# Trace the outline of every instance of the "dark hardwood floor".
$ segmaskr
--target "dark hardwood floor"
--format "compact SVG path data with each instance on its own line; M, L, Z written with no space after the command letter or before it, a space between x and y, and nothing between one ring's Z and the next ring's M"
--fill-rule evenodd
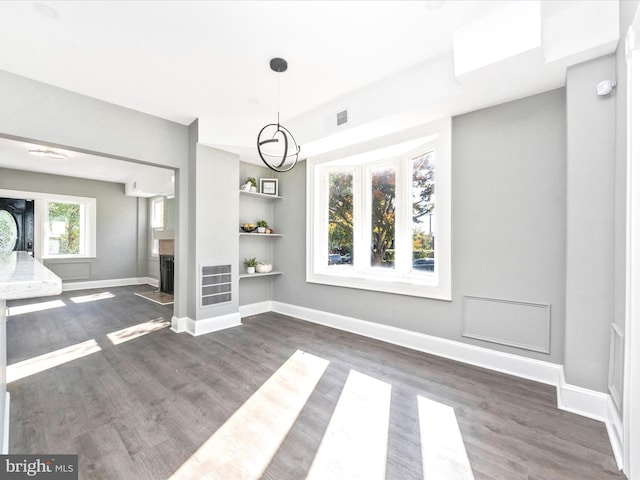
M57 297L8 302L12 314L7 322L8 360L11 375L27 375L8 384L11 397L10 453L78 453L80 479L259 478L273 479L338 478L436 479L579 480L624 479L616 468L604 424L555 409L555 388L470 366L276 314L265 314L243 319L243 326L198 337L173 333L160 322L171 319L172 307L158 305L133 294L149 288L142 286L65 293ZM27 361L52 352L85 355L38 372L39 363L55 361L60 355ZM39 304L53 308L20 314L21 306ZM72 299L89 295L77 304Z

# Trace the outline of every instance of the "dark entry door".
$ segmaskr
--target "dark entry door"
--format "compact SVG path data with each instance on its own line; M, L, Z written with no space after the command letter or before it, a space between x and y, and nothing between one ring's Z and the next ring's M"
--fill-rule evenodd
M34 204L33 200L6 198L0 198L0 249L11 251L13 250L33 252L34 242Z

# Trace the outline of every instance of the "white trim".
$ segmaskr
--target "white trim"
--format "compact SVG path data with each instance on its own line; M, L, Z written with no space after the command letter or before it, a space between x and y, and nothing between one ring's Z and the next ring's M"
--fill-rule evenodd
M112 279L81 282L63 282L62 287L62 291L70 291L90 289L124 286L148 284L152 286L158 286L158 280L148 277L134 277L130 278Z
M273 311L273 306L271 301L266 301L245 305L241 305L239 308L241 318L250 317L248 316L256 315Z
M624 463L623 436L624 435L623 428L622 419L615 405L614 401L610 398L607 402L607 416L606 423L607 431L618 468L622 470Z
M187 331L187 323L188 317L179 317L173 316L171 320L171 325L170 330L174 332L175 333L182 333Z
M546 384L556 386L558 390L558 408L603 422L607 420L607 403L611 397L607 394L567 384L564 379L563 365L528 358L407 330L335 314L279 302L272 302L274 312L291 316L303 320L346 331L427 353Z
M9 444L10 422L10 393L6 392L5 400L4 423L4 427L2 449L2 454L6 456L9 452Z
M622 438L623 470L629 479L640 478L640 412L637 405L640 398L640 349L638 345L640 338L640 269L640 222L638 218L640 214L640 135L638 131L640 120L640 9L637 9L626 37L625 46L627 73L627 137L626 166L627 170L626 215L626 264L624 353L623 406L623 434Z
M607 417L607 404L610 399L610 395L566 383L563 369L558 380L558 389L557 393L558 397L558 408L570 412L606 423Z
M197 336L241 325L241 321L240 312L202 319L196 321L186 316L186 332L193 336Z
M358 319L278 302L273 302L273 312L285 314L304 320L357 334L431 354L504 373L513 375L551 385L557 385L562 366L557 364L514 355L456 341L441 338L386 325L379 324Z

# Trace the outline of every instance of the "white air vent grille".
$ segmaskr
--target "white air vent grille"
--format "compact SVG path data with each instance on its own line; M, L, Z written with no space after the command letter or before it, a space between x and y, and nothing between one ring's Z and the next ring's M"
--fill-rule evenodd
M342 111L337 113L337 125L339 126L347 123L348 121L348 112L346 109Z
M231 265L220 265L218 266L206 266L202 267L201 285L201 306L203 307L225 302L231 301L232 278L231 271Z

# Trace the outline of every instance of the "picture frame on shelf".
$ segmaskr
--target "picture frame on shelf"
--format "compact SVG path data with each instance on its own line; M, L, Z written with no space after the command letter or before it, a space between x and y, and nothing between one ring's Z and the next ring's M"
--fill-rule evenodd
M278 196L278 179L266 178L260 178L260 193L268 195Z

